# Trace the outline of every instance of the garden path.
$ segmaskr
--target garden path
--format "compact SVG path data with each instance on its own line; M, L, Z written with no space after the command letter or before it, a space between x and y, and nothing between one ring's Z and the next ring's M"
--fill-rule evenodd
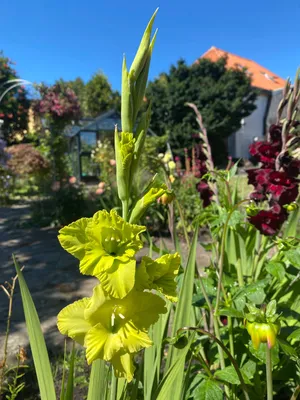
M30 204L0 208L0 284L10 280L15 274L11 254L15 254L20 264L25 266L24 275L37 309L49 349L63 345L63 337L58 331L56 325L56 316L61 309L68 304L80 298L91 295L92 289L96 282L95 278L84 276L79 273L77 260L61 248L57 239L57 228L51 228L23 227L30 226ZM19 286L17 285L14 296L10 335L8 344L9 352L9 361L14 362L19 347L28 348L28 340L24 318ZM2 351L4 343L8 306L8 299L5 293L0 289L0 361L2 357ZM200 266L209 265L209 255L199 246L197 258ZM170 239L163 239L169 249L173 247ZM139 257L148 253L149 249L145 248L139 253ZM183 245L183 252L187 252ZM159 246L158 238L156 245Z

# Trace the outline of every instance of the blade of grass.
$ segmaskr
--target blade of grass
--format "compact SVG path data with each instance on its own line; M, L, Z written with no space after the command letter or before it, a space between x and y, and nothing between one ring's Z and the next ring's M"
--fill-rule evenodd
M183 378L185 359L191 345L194 339L194 334L192 334L190 338L186 347L180 350L180 352L175 361L169 369L160 384L155 394L155 400L178 400L181 398L181 394L183 385ZM176 390L173 389L176 387Z
M74 372L75 354L75 348L74 344L76 344L73 342L71 357L69 367L69 371L67 384L66 393L64 399L65 400L71 400L73 399L74 385Z
M18 276L26 324L32 354L39 387L41 400L56 400L55 390L52 372L48 354L38 315L28 287L24 278L23 274L13 253L13 261Z
M187 264L184 272L184 276L183 281L179 295L179 299L176 308L174 318L172 331L172 335L175 336L178 329L190 325L192 317L192 312L187 312L187 310L191 310L192 299L194 286L194 282L196 259L196 255L198 236L198 225L195 230L190 249ZM177 357L179 350L172 346L169 349L166 365L165 372L166 373L174 361Z
M106 377L106 370L105 361L98 359L93 362L92 365L89 385L88 396L87 400L103 400L105 397L107 380L105 379Z
M63 367L63 371L61 385L60 400L64 400L65 388L65 375L66 367L65 369L66 359L66 341L65 339L64 346L64 354Z

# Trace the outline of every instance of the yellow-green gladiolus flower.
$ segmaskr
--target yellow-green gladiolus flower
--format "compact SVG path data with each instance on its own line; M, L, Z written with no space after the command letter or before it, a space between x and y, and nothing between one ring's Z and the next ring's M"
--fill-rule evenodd
M178 252L174 254L167 254L155 260L153 260L147 256L143 257L140 265L138 266L136 274L136 288L139 290L147 289L149 290L154 289L162 293L167 298L172 301L177 301L177 294L176 289L177 285L175 279L178 274L180 263L180 256Z
M268 347L271 348L275 346L276 340L277 335L280 329L280 323L267 323L251 322L247 321L246 326L247 330L251 337L252 342L255 349L259 349L260 343L267 343Z
M70 337L74 340L86 347L86 356L89 364L99 358L111 362L114 367L116 376L126 377L128 381L132 380L134 371L133 360L134 354L142 349L151 346L152 342L147 333L147 329L158 320L159 314L166 313L165 301L157 295L147 292L140 292L133 290L124 299L117 299L110 296L104 291L100 283L94 289L93 296L77 301L63 309L58 315L58 328L61 333Z
M142 242L139 236L145 230L144 226L135 225L127 223L119 216L115 210L108 212L104 210L98 212L91 218L83 218L70 224L59 231L59 240L63 248L80 260L80 272L84 274L95 276L100 280L105 290L111 295L118 298L122 298L126 296L134 286L135 281L136 261L134 257L137 251L142 248Z

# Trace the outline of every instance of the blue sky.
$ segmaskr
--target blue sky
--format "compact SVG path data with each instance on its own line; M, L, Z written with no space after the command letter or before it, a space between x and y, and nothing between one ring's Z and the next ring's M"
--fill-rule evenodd
M158 5L160 9L155 24L159 30L151 67L150 78L157 76L160 72L167 71L181 56L190 64L213 45L230 52L252 59L284 78L295 75L296 69L300 64L300 1L258 0L245 1L237 0L171 0L128 0L124 1L90 0L18 0L12 1L2 0L1 5L0 39L0 49L17 63L16 68L21 78L36 82L52 83L60 77L69 80L79 76L87 81L94 72L100 69L107 75L114 89L120 89L120 77L122 54L126 53L129 62L131 62L141 36L150 16Z

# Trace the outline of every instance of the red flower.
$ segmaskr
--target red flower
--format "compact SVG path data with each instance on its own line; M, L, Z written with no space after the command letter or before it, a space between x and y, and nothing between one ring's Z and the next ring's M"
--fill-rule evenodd
M249 217L249 222L255 226L261 233L267 236L272 236L276 234L279 230L286 219L288 215L284 212L280 213L276 213L271 209L269 210L262 210L258 212L258 214Z
M269 185L266 191L272 195L272 199L282 205L288 204L292 202L297 198L298 194L298 185L295 179L288 176L286 172L273 171L269 176Z
M256 202L260 202L266 200L267 200L267 196L263 193L257 192L259 191L255 191L250 194L250 199L255 201Z
M203 180L196 185L197 190L200 194L200 198L202 199L203 203L203 207L206 207L210 205L211 203L211 199L214 193L213 192L210 188L208 184Z
M282 130L282 126L273 124L273 125L270 126L269 130L270 138L272 143L280 143L280 147L281 145L281 140Z

